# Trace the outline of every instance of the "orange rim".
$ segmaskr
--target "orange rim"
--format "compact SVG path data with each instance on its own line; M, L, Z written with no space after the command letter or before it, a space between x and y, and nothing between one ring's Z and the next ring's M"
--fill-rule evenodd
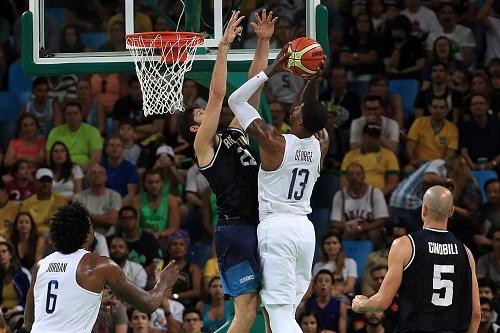
M188 44L195 45L201 45L204 41L204 37L202 34L193 32L144 32L142 33L138 33L130 34L126 36L127 44L133 47L149 47L162 48L171 44L178 44L178 46L184 46ZM147 45L144 45L146 41Z

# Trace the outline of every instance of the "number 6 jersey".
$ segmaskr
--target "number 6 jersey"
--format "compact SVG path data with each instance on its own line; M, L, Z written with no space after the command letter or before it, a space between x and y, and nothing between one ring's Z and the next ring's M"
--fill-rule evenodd
M273 171L266 171L260 168L258 176L259 215L261 220L272 214L290 214L304 216L311 212L310 199L315 183L320 174L321 154L320 145L315 136L301 139L292 134L283 134L285 141L285 150L283 160L279 168Z
M422 332L429 331L466 332L470 326L472 307L472 287L471 282L472 278L468 254L463 244L451 233L445 230L429 229L423 229L408 235L412 244L412 257L409 263L405 266L399 294L400 315L397 332Z
M31 333L90 333L98 315L101 302L101 294L92 292L81 287L77 282L76 275L78 265L81 259L88 251L81 249L73 253L66 255L59 252L55 252L40 261L35 283L34 287L35 321L32 327Z

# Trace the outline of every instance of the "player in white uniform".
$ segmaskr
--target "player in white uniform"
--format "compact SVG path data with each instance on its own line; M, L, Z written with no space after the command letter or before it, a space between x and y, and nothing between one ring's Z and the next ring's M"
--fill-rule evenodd
M324 128L326 113L323 105L317 101L317 89L320 73L308 81L302 95L301 105L295 107L290 117L291 134L280 134L272 125L265 123L247 101L259 87L275 73L285 70L284 64L288 56L284 47L274 64L248 81L229 97L229 105L247 133L257 141L260 148L261 164L258 177L259 207L258 245L263 272L263 287L260 294L269 316L272 333L298 333L303 332L295 320L295 310L308 288L311 277L311 269L315 245L314 227L306 216L311 212L310 199L315 182L319 176L321 166L328 147L328 137Z
M89 212L78 203L72 203L60 209L56 214L50 225L50 237L56 252L39 261L33 270L31 285L28 292L24 316L25 320L24 329L33 333L90 333L97 317L101 304L101 295L104 285L108 285L116 296L143 312L150 313L160 306L166 290L172 287L177 279L178 272L172 262L159 273L158 281L153 289L147 292L127 280L120 267L108 258L96 255L86 249L91 249L94 239L94 234Z

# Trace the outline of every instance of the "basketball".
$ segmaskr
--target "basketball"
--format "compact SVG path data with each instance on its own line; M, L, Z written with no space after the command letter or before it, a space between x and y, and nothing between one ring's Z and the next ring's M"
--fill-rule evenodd
M296 74L302 77L307 78L315 74L317 70L324 58L324 53L320 44L313 39L306 37L301 37L292 41L289 46L288 50L290 54L288 61L287 66L290 69Z

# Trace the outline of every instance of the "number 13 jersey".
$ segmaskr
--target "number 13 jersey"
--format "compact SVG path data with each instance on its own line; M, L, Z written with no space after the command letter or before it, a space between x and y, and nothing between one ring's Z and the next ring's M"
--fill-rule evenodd
M59 252L55 252L40 261L35 283L34 288L35 320L31 332L34 333L90 333L97 318L101 302L101 294L92 292L81 287L78 283L76 278L77 268L79 263L87 251L81 249L73 253L66 255Z
M303 216L311 213L310 199L315 183L320 174L321 154L319 141L313 136L307 138L301 139L292 134L283 134L285 141L285 150L283 160L279 168L273 171L266 171L261 168L259 169L258 180L259 215L261 220L272 214L290 214Z
M472 303L472 289L471 282L472 278L468 254L463 244L451 233L445 230L429 229L423 229L408 235L412 244L412 258L404 269L402 282L399 293L400 316L397 331L402 332L446 331L465 332L469 327L471 319Z

